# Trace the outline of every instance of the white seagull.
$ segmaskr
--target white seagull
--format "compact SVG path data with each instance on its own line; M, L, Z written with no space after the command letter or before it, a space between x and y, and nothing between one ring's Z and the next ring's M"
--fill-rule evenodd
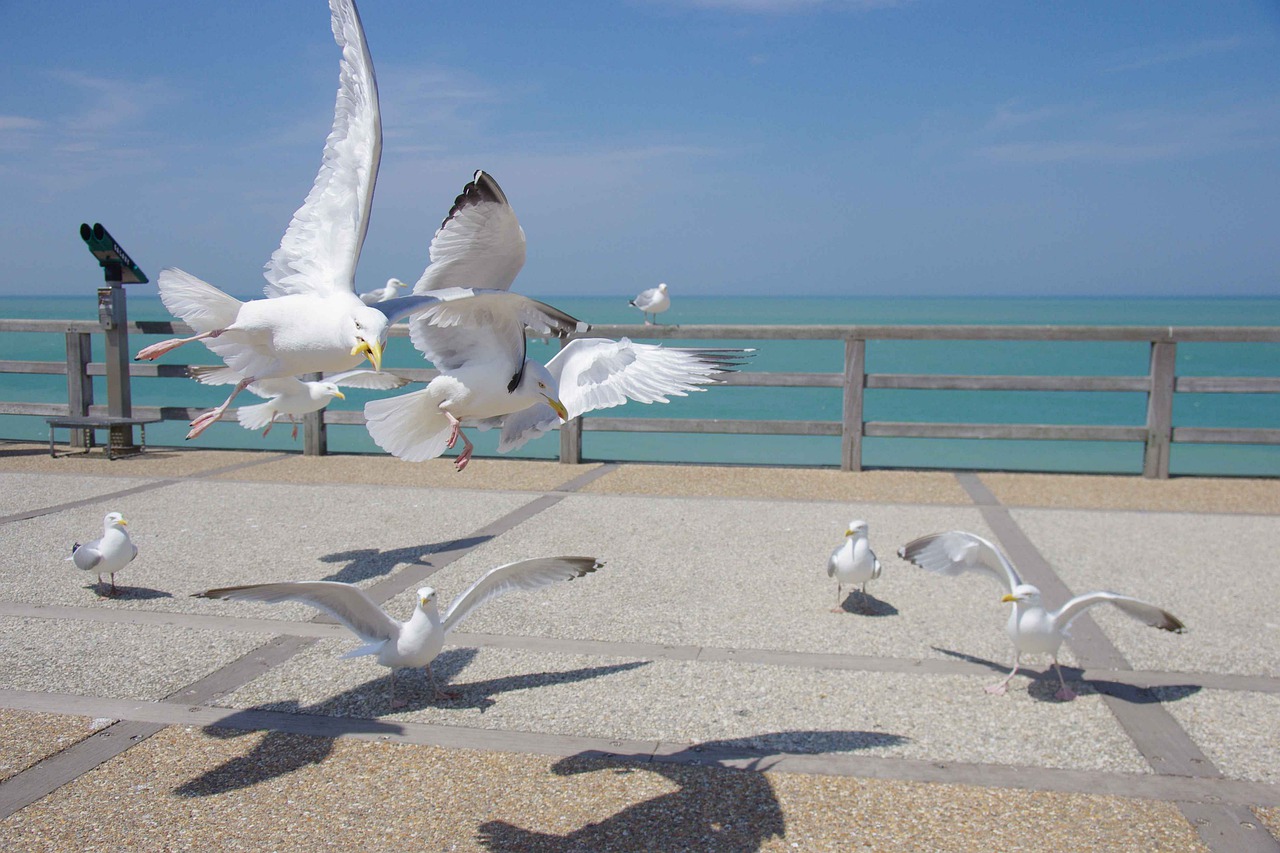
M503 191L489 174L477 171L434 236L430 249L431 262L415 287L415 293L440 299L410 320L411 341L440 372L426 388L393 398L372 401L365 405L366 427L376 443L391 454L408 461L422 461L440 456L461 438L465 446L454 462L460 472L468 464L475 446L461 430L463 425L503 429L499 452L511 450L570 417L633 400L648 403L687 393L735 366L742 351L673 349L623 340L579 339L569 342L546 366L526 357L526 329L559 336L585 332L588 326L549 306L507 291L525 260L525 235ZM485 291L451 286L462 282Z
M667 283L660 283L657 287L644 290L628 303L644 312L646 325L657 323L657 314L664 312L670 307L670 298L667 292ZM649 318L650 314L654 315L652 323Z
M429 586L417 590L418 602L408 622L400 622L389 615L360 588L346 583L326 581L272 583L215 589L197 593L194 597L275 603L294 601L309 605L332 615L366 644L342 657L347 658L376 654L378 663L391 669L391 706L400 707L407 703L395 699L395 669L402 667L426 667L436 698L453 698L437 687L430 663L439 655L448 634L477 607L490 600L513 590L533 590L556 582L578 578L601 568L603 564L594 558L561 556L518 561L491 569L452 601L442 619L437 607L437 592Z
M409 286L395 277L389 278L385 286L359 295L361 300L366 305L375 305L379 303L384 302L396 297L396 290L399 288L405 288Z
M110 595L115 595L117 591L114 582L114 576L136 558L138 551L127 530L127 522L119 512L110 512L103 519L103 536L86 544L74 543L68 560L73 561L77 569L97 573L97 584L101 586L103 573L110 576Z
M1002 694L1019 668L1021 654L1049 654L1061 685L1055 696L1064 701L1074 699L1077 695L1066 686L1057 659L1060 646L1067 636L1071 621L1091 606L1103 603L1111 603L1130 616L1150 626L1175 633L1182 633L1186 626L1172 614L1153 604L1128 596L1106 591L1091 592L1075 596L1056 611L1048 612L1042 604L1040 589L1024 583L1005 554L993 543L972 533L951 531L918 538L899 549L899 556L928 571L949 576L955 576L970 571L985 574L999 581L1007 592L1000 601L1014 604L1006 629L1016 650L1013 670L1000 682L985 689L991 693Z
M354 277L367 227L381 151L381 127L373 65L356 8L351 0L330 0L333 35L342 52L334 121L324 149L322 164L313 186L265 268L265 298L244 302L179 269L163 269L157 282L165 307L197 330L196 336L167 340L144 348L134 358L152 360L186 343L200 340L242 376L222 405L193 419L187 439L196 437L220 417L237 394L255 381L352 369L367 359L379 371L389 324L426 300L407 297L366 306L354 292Z
M841 612L842 588L843 584L861 584L861 592L865 602L867 582L880 577L882 569L881 564L872 550L868 538L868 523L863 520L853 520L844 533L846 540L832 552L828 560L827 571L828 577L837 578L837 606L832 608L832 612Z
M247 386L248 392L268 400L261 404L239 407L235 412L241 427L251 430L263 429L263 437L268 434L277 417L285 415L293 425L292 438L297 439L297 418L326 407L334 398L346 399L339 386L371 390L392 390L405 386L410 381L390 372L378 372L362 368L324 376L319 380L303 380L296 377L287 377L256 381ZM188 368L189 374L203 384L214 385L236 384L243 377L228 367L206 366L193 366Z

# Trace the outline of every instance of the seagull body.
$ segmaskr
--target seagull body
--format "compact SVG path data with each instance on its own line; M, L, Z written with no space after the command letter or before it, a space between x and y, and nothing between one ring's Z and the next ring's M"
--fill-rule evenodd
M855 520L850 523L844 534L846 538L843 544L836 548L829 557L827 569L828 577L837 578L837 605L832 612L843 612L840 606L843 584L861 584L861 593L865 600L867 582L880 577L882 569L881 564L871 549L868 537L868 523L862 520Z
M660 283L657 287L644 290L628 303L633 306L640 309L645 315L645 324L651 324L649 315L653 315L652 325L657 323L657 314L664 312L670 307L670 298L667 292L667 287L666 283Z
M559 581L572 580L598 570L603 564L591 557L553 557L519 561L491 569L452 601L442 618L438 609L436 591L430 587L420 587L414 612L408 621L400 622L389 615L360 588L346 583L327 581L273 583L215 589L199 593L195 597L277 603L295 600L331 614L366 644L342 657L349 658L376 654L378 663L392 670L392 707L403 706L394 699L395 669L405 667L426 667L438 699L448 697L436 685L430 664L439 654L449 633L476 608L487 601L514 590L533 590Z
M110 578L110 595L117 594L113 576L136 558L138 550L132 541L127 530L127 522L119 512L110 512L103 518L103 536L86 544L74 543L69 558L79 569L96 573L98 586L102 584L102 574L108 574Z
M371 291L360 294L360 299L366 305L374 305L395 298L397 289L409 287L405 283L394 277L388 279L387 284L382 288L377 288Z
M588 326L552 307L507 291L525 261L526 237L504 193L490 174L478 170L436 232L430 247L431 262L415 286L415 295L435 295L440 301L417 314L409 323L412 342L441 373L424 389L365 405L367 431L384 450L409 462L438 457L461 438L465 445L454 464L463 471L475 447L461 430L463 425L502 429L499 452L506 452L578 414L631 401L666 402L669 395L683 395L735 366L737 351L669 349L625 340L575 339L545 365L526 357L526 331L562 337L587 331ZM464 283L485 290L481 293L452 285Z
M1040 589L1032 585L1024 583L1007 557L995 544L974 534L960 531L950 531L913 540L898 551L899 556L931 572L952 576L972 571L988 575L1000 582L1007 592L1000 601L1014 605L1007 624L1007 631L1016 651L1013 670L999 683L985 688L992 693L1004 693L1010 680L1018 671L1022 653L1051 655L1053 667L1061 685L1055 696L1062 700L1071 700L1077 695L1066 686L1058 662L1058 653L1073 619L1094 605L1108 603L1149 626L1175 633L1185 632L1185 625L1171 613L1155 605L1136 598L1108 591L1089 592L1073 597L1056 611L1049 611L1043 606Z
M342 52L334 122L324 149L322 165L303 205L296 211L278 247L264 269L266 298L242 302L181 269L163 269L157 281L165 308L197 330L194 336L167 340L144 348L134 358L151 361L188 342L202 341L242 377L224 403L192 421L188 439L196 437L223 414L237 394L254 382L315 372L326 373L353 369L367 358L378 371L390 324L426 300L398 299L367 306L354 292L354 276L367 228L382 146L376 79L361 24L353 0L330 0L333 35Z
M297 418L325 407L335 398L346 399L339 386L376 390L390 390L404 386L409 381L393 373L359 368L339 373L327 375L320 380L302 380L296 377L286 377L253 382L246 388L251 394L268 399L265 403L237 408L236 417L242 427L251 430L264 429L263 436L268 434L277 417L285 415L293 425L292 438L297 438ZM229 367L193 366L187 372L203 384L214 385L235 384L243 377Z

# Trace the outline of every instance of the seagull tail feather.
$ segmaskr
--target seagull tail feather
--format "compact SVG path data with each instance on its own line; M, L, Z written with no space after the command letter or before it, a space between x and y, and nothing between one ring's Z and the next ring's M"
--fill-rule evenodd
M390 454L406 461L423 461L437 457L444 453L450 430L450 423L430 394L430 387L402 395L370 401L364 410L368 432L377 444Z

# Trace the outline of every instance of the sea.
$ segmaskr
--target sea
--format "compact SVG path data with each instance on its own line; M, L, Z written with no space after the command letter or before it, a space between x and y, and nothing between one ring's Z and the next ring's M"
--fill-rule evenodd
M675 325L947 324L1280 326L1280 297L1204 298L1097 298L698 297L676 294L661 322ZM1146 375L1150 363L1146 343L871 341L867 350L867 372L1047 375ZM1140 425L1146 420L1146 394L1123 392L941 391L870 389L865 394L865 418L870 421ZM870 438L864 440L863 467L1135 474L1142 471L1143 447L1139 442ZM839 437L586 432L583 449L587 460L837 467L841 458ZM662 404L633 404L596 414L602 416L840 421L842 402L838 388L714 387ZM1174 405L1174 426L1280 428L1280 394L1177 394ZM1280 476L1280 446L1174 444L1169 465L1174 475ZM1280 344L1183 343L1177 353L1178 375L1280 377ZM834 341L670 341L665 344L755 347L749 371L841 373L844 345ZM0 297L0 318L90 320L97 318L95 289L80 296ZM186 379L134 379L132 393L134 405L217 406L229 389L207 387ZM287 423L277 424L266 437L220 421L194 441L204 447L301 450ZM538 297L594 325L633 324L642 320L626 297ZM65 402L65 379L60 376L0 373L0 401ZM64 361L63 335L6 332L0 336L0 360ZM172 320L150 285L126 286L129 320ZM382 453L361 426L329 425L329 448L338 453ZM0 415L0 438L47 441L49 432L41 417ZM383 365L388 368L427 366L407 338L392 338ZM167 421L147 429L148 445L184 445L185 424ZM530 442L511 456L549 460L558 456L558 439L552 433ZM173 363L216 363L213 354L197 343L163 358ZM351 391L331 407L360 410L367 400L388 393ZM496 455L496 434L471 431L479 456ZM545 362L555 354L557 344L531 341L529 355ZM160 338L134 335L129 346L135 350ZM105 379L97 379L95 400L106 401ZM102 361L101 336L95 336L95 360Z

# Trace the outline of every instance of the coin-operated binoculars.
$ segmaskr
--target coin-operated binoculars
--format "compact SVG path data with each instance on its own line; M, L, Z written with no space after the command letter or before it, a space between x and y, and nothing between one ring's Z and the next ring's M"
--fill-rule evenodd
M91 226L87 224L80 225L80 235L103 269L106 286L98 288L98 309L100 322L105 332L105 366L108 396L108 413L113 417L132 418L129 373L128 319L123 284L145 283L149 280L119 244L100 223ZM133 447L133 425L112 425L111 446L123 449Z

